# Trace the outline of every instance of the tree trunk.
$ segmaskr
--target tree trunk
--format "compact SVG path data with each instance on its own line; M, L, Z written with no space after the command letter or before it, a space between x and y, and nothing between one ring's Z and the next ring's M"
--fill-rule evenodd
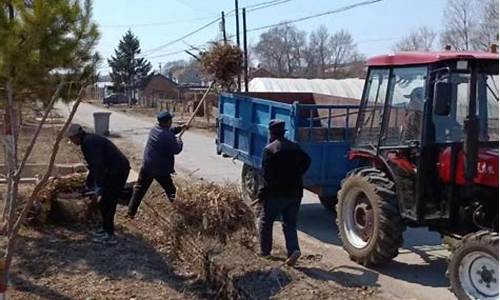
M15 172L17 168L17 141L16 136L17 132L15 119L14 98L14 92L11 80L8 80L6 85L7 97L5 125L4 126L5 137L4 141L6 154L7 186L8 192L5 201L3 216L8 218L14 213L14 203L17 196L17 186L15 183ZM12 224L9 222L8 228L10 229Z
M4 274L0 274L5 281L0 283L6 285L9 271L16 245L19 230L22 225L34 202L38 197L38 195L47 182L52 172L55 161L59 148L60 143L64 136L64 132L66 131L74 116L80 103L84 88L82 87L79 92L76 100L70 113L63 126L58 133L51 152L47 169L42 178L36 185L26 203L20 215L16 218L8 221L13 224L8 233L7 250L4 259Z

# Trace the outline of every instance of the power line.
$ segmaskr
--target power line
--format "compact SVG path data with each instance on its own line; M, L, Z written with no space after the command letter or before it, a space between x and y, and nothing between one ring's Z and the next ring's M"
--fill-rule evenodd
M219 18L216 19L182 36L174 40L168 42L155 48L144 51L143 56L146 54L150 54L176 43L181 41L188 37L197 33L221 20L220 16Z
M166 53L153 56L146 56L145 58L151 59L164 57L171 56L182 53L184 53L185 50L176 50L178 51L174 51Z
M255 11L275 6L283 4L289 2L293 1L291 0L275 0L271 1L268 1L254 4L244 7L247 11L248 12ZM229 11L227 15L229 18L229 16L233 16L235 14L235 10L234 9L230 11ZM243 8L238 9L241 11Z
M178 54L183 53L187 50L192 50L192 49L200 51L199 50L204 46L205 46L204 44L200 45L191 45L186 43L186 44L189 48L184 49L180 50L173 51L153 56L145 56L145 58L151 59L156 58L172 56Z
M270 1L258 3L253 4L245 6L245 7L247 10L247 11L252 8L261 6L266 5L267 5L279 2L289 2L292 0L273 0L271 1Z
M167 22L148 23L136 24L110 24L100 25L100 27L107 28L120 28L139 27L160 26L171 25L175 24L186 23L203 20L210 19L214 17L216 17L216 15L211 16L203 17L198 18L182 20L179 20Z
M251 29L250 29L246 32L249 32L258 31L275 27L280 26L286 25L303 21L327 15L334 14L350 10L357 7L369 5L379 2L383 1L381 0L371 0L369 1L365 1L350 5L346 6L333 10L328 11L321 13L293 20L280 22L275 24L263 26Z
M152 49L145 50L143 53L143 57L146 57L152 53L157 52L157 51L167 47L183 40L190 36L195 34L212 25L216 23L222 19L220 17L200 27L195 30L184 35L176 39L171 41ZM293 0L274 0L258 3L251 5L253 7L253 11L281 4L292 1ZM231 11L229 15L234 14L234 10Z
M257 7L249 6L246 7L247 11L246 9L247 14L249 12L256 11L262 9L279 5L289 2L293 1L291 0L281 0L279 1L272 1L261 3L262 4Z

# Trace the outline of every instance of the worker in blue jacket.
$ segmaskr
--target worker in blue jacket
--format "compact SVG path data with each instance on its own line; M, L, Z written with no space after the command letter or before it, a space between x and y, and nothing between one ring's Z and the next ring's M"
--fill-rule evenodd
M129 204L127 216L131 218L135 217L139 206L143 198L154 179L161 185L165 192L168 199L173 203L176 193L176 188L172 180L171 175L175 172L174 168L175 160L174 156L180 153L183 148L183 144L180 138L176 137L176 134L180 133L185 126L172 127L172 121L173 117L168 111L162 111L157 116L158 125L151 129L144 153L143 165L140 171L137 182L134 188L133 194Z
M87 189L95 190L97 197L102 218L102 227L98 228L94 235L93 241L108 245L113 245L117 243L114 233L114 218L119 197L121 196L129 174L130 169L130 165L128 160L122 152L110 141L105 137L95 134L85 132L79 124L71 124L65 134L73 144L80 146L88 167L89 171L86 182Z

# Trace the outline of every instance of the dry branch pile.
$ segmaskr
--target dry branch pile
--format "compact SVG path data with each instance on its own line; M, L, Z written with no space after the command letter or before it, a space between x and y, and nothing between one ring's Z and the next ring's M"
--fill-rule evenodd
M230 235L239 230L244 229L252 230L254 227L254 218L251 209L241 201L241 193L236 185L228 185L222 186L212 183L198 183L196 184L179 189L178 200L175 204L176 211L182 218L183 224L192 231L208 236L216 237L220 240L226 240Z
M255 217L253 211L245 204L237 187L233 185L218 185L211 183L180 182L176 180L178 187L178 196L174 204L168 203L163 192L158 186L154 187L151 195L144 206L146 215L140 230L150 232L153 224L156 229L148 238L156 248L166 250L169 256L210 284L217 292L216 299L354 299L378 299L374 292L358 288L354 289L340 286L330 279L334 276L319 278L322 273L329 274L325 271L317 276L310 276L295 269L284 266L283 261L273 259L269 260L256 256L256 246ZM286 256L285 251L280 251L280 256ZM305 256L302 261L309 259Z
M59 177L54 177L50 179L42 190L40 191L38 199L36 199L27 219L27 223L45 223L49 220L50 214L54 212L54 205L60 192L68 194L75 193L79 193L84 185L86 176L86 173L75 173Z
M241 50L238 46L227 43L213 43L209 50L201 53L201 62L203 70L214 78L223 88L230 89L234 84L234 77L241 73L243 60L243 55Z
M220 185L204 182L196 183L181 182L178 186L177 197L173 205L167 202L162 191L155 192L150 199L155 203L146 206L146 212L150 218L161 224L168 250L173 257L188 264L197 274L206 274L206 258L220 252L230 244L238 244L251 249L255 247L256 238L254 215L251 209L241 200L241 193L236 185Z
M59 193L69 193L78 192L84 185L86 177L86 173L77 173L59 177L54 177L49 180L44 188L40 192L37 201L41 203L49 203L55 199Z

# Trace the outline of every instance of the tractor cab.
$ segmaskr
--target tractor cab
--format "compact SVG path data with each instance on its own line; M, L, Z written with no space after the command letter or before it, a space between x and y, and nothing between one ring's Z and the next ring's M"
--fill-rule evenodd
M470 53L445 51L434 53L405 53L375 57L368 61L369 70L359 116L351 158L363 157L384 170L396 183L399 208L403 217L420 225L439 225L449 223L449 219L465 211L453 211L457 207L452 203L456 195L463 192L473 194L473 186L491 187L498 192L498 55L491 53Z
M360 166L347 174L338 193L337 223L343 246L353 260L364 265L379 265L395 257L403 243L403 232L407 226L425 226L440 233L449 241L453 241L453 252L448 269L452 291L461 299L498 299L498 239L498 207L498 171L498 137L499 131L498 106L499 84L498 78L499 56L495 53L463 52L409 52L380 56L368 60L368 74L358 115L354 139L348 159L358 161Z

